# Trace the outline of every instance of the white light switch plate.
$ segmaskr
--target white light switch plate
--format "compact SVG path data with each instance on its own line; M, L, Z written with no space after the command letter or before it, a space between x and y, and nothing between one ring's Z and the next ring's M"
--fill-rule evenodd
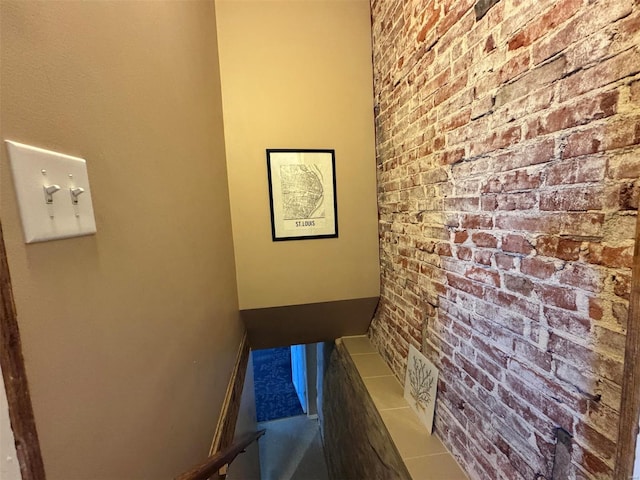
M96 229L86 164L84 159L42 149L6 140L23 229L26 243L31 243L94 234ZM45 188L54 185L61 188L51 195L51 203L47 203ZM77 196L77 204L73 203L74 197L70 190L79 188L85 190Z

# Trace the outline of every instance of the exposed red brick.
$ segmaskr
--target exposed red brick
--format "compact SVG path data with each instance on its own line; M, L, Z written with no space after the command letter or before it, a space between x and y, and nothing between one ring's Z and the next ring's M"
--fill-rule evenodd
M628 317L628 308L626 303L619 303L617 302L612 304L612 310L613 316L617 322L618 325L624 329L628 328L627 327Z
M437 7L435 2L431 2L430 7L426 9L424 15L426 15L426 20L421 29L417 37L417 42L423 42L426 38L427 34L434 26L440 18L440 9Z
M473 295L477 297L482 297L483 291L482 286L467 279L453 274L448 273L447 276L448 283L451 287Z
M637 67L640 63L640 50L634 48L620 53L612 58L597 64L591 68L579 71L560 82L560 101L566 101L584 93L588 92L609 84L627 76L637 70Z
M626 300L629 300L631 280L631 276L628 274L619 273L613 275L612 280L613 281L614 293L618 296Z
M451 197L444 199L444 206L445 210L454 211L473 211L478 210L479 203L479 199L476 197Z
M508 410L516 414L519 418L533 429L540 431L543 431L548 428L548 418L543 414L535 409L527 402L522 402L521 399L506 386L498 385L498 392L500 403L506 406ZM522 478L535 478L535 476L528 476Z
M546 33L551 31L563 22L575 14L582 3L580 0L564 0L566 1L557 2L552 9L526 29L528 33L527 37L530 43L536 40Z
M493 208L484 208L484 202L485 198L483 196L483 210L505 210L509 211L516 210L530 210L536 207L538 201L536 193L532 192L522 192L518 193L514 193L495 195L491 196L491 200L493 201Z
M437 244L436 243L436 247L435 251L438 255L443 256L448 256L446 257L452 256L452 252L450 244L449 244L445 242L441 242Z
M608 465L602 460L589 450L584 450L582 453L582 460L581 464L589 473L597 478L613 478L613 471L612 467Z
M561 107L547 114L543 117L537 119L531 124L526 138L533 138L537 136L551 133L584 124L590 121L613 116L616 112L619 93L616 89L614 91L602 93L593 98L583 101L576 105Z
M602 459L611 460L615 457L616 451L616 443L607 438L588 424L586 423L580 423L576 429L576 433L580 435L588 445L594 448L594 449Z
M604 157L592 157L575 160L563 161L548 167L546 171L546 185L552 185L572 184L601 181L604 177L606 167L606 163Z
M440 368L439 405L434 422L443 442L461 461L471 478L551 478L555 441L554 428L560 426L573 435L575 478L611 478L612 440L618 434L616 403L619 399L633 248L633 215L640 202L640 111L639 50L636 39L640 21L639 2L567 0L536 2L517 0L496 3L480 21L475 20L472 0L448 1L372 2L373 56L381 275L381 304L370 327L372 338L395 373L403 376L409 344L428 346L429 358Z
M497 203L497 196L495 195L488 195L486 196L482 196L481 199L481 210L486 211L492 211L496 209L498 204Z
M470 117L471 120L474 120L484 116L488 113L492 111L494 104L494 99L489 93L483 97L479 99L475 99L472 104L471 108Z
M630 101L634 104L638 106L640 106L640 80L637 80L631 84L630 89ZM640 20L640 17L637 18Z
M623 183L618 187L617 196L617 207L621 210L638 210L640 203L640 180L635 180L637 181Z
M550 305L569 310L577 310L576 299L576 294L574 290L557 286L538 284L535 288L536 293L544 305Z
M484 52L486 53L490 52L496 48L495 39L494 41L493 35L489 35L486 40L484 48Z
M536 249L539 255L558 258L560 259L569 261L578 260L580 253L582 242L568 238L564 238L555 236L542 236L537 239L536 245Z
M539 306L532 302L524 300L504 291L489 289L485 289L485 299L490 302L496 305L507 308L513 312L524 316L528 318L537 319L539 312Z
M495 259L497 267L503 270L510 270L515 268L515 259L513 256L500 253L495 253Z
M528 50L513 57L504 65L501 68L498 72L498 82L503 83L507 82L527 70L530 62L530 56Z
M621 148L631 145L636 145L640 143L640 119L631 119L633 120L613 121L591 127L574 133L569 136L567 140L567 144L563 152L563 158L568 158Z
M453 234L454 238L453 239L454 243L463 243L468 239L469 235L467 231L465 230L461 230L463 231L457 231Z
M549 350L555 355L566 360L577 367L589 371L614 382L620 384L622 376L623 365L621 360L587 348L564 338L552 332L549 338Z
M465 277L479 282L488 284L494 286L500 286L500 278L499 274L495 271L487 268L477 267L472 267L467 269L465 273Z
M539 187L541 183L541 177L540 173L533 173L531 174L523 170L518 170L505 176L503 182L504 187L503 190L507 192L518 190L526 190L535 189Z
M441 37L469 10L474 3L468 0L461 0L461 1L449 3L445 3L445 8L444 17L441 22L438 23L437 28L437 34Z
M508 50L515 50L524 46L530 45L531 41L528 37L527 33L521 31L516 35L509 40L508 45Z
M554 155L555 143L554 139L546 139L535 143L527 145L520 150L516 151L511 151L507 153L500 155L496 158L495 167L497 171L506 171L516 169L548 162L553 159Z
M555 272L555 267L553 263L549 262L534 257L532 258L526 258L522 259L521 266L520 268L522 273L535 277L539 279L547 279L551 277Z
M599 236L604 222L604 213L564 213L562 214L533 215L527 216L501 215L497 215L495 221L496 227L505 230L510 230L523 231L533 233L540 233L545 232L558 235L572 235Z
M578 131L570 135L567 140L567 144L563 152L563 158L569 158L596 153L603 150L603 139L605 135L605 125L597 125L584 130Z
M434 97L434 107L438 106L446 100L452 97L457 93L463 89L467 84L467 78L466 73L458 76L455 80L445 85L437 91ZM444 131L448 130L448 128L442 130ZM466 114L463 118L467 118Z
M491 216L485 215L473 215L470 214L461 216L460 225L463 228L474 229L489 228L493 228L493 220Z
M569 188L561 190L549 191L540 193L540 210L553 211L576 211L601 210L603 203L602 199L603 195L603 187L593 187Z
M601 292L604 285L601 272L592 266L581 264L575 264L568 267L560 273L559 279L562 284L573 286L578 288L596 293Z
M500 177L494 177L488 179L486 183L482 189L482 193L498 193L503 191L503 184Z
M465 150L462 148L453 150L449 150L442 153L441 157L441 163L445 165L451 165L456 163L460 161L464 158L465 154Z
M540 172L533 173L529 173L525 170L516 170L515 172L511 172L506 174L490 178L481 191L484 193L489 193L510 192L520 190L529 190L537 188L541 185L542 181Z
M508 234L503 237L502 242L502 250L506 252L520 253L526 255L533 251L533 248L529 242L526 238L520 235Z
M633 245L619 247L615 247L599 244L590 244L586 259L591 263L604 266L617 268L624 267L631 268L633 260Z
M461 355L456 355L454 358L456 363L470 376L479 384L483 386L487 391L492 391L496 383L490 379L483 371Z
M510 126L501 131L491 133L480 141L474 142L469 146L469 156L472 157L497 150L516 144L521 138L521 126Z
M477 247L481 247L496 248L498 244L497 238L493 235L488 233L482 232L472 233L472 241Z
M481 250L477 250L479 251L475 251L473 255L473 259L476 263L484 265L491 265L491 260L493 256L491 251Z
M484 355L503 370L508 366L509 355L502 351L492 344L488 343L484 337L480 337L475 333L471 340L471 342L478 352Z
M552 395L546 395L540 391L539 386L549 386L550 384L547 379L537 374L532 374L532 370L522 369L516 370L519 375L515 375L511 374L507 375L507 384L513 393L528 401L531 405L544 414L539 417L544 422L546 418L550 419L554 424L570 430L573 423L573 419L569 410L565 407ZM542 356L542 360L549 359L550 355L536 350L535 348L521 342L520 345L529 347L527 352L536 353ZM514 362L514 366L520 364Z
M520 78L514 82L503 85L499 90L495 98L495 106L500 107L509 103L559 79L563 75L566 65L566 59L562 56L547 64L542 65L534 69L530 70Z
M568 22L549 32L543 41L537 43L534 47L534 63L542 62L556 54L575 42L581 41L584 37L585 28L595 32L602 26L626 16L631 12L631 3L620 4L619 2L609 1L599 9L598 15L594 15L592 11L584 10Z
M518 276L512 275L505 275L504 284L507 289L514 292L521 294L525 296L529 296L533 290L534 286L533 282L525 277Z
M468 107L458 112L454 112L449 116L442 120L440 126L442 132L447 132L466 125L470 119L471 111ZM464 152L464 148L460 150Z
M604 311L603 310L602 303L600 299L589 297L589 314L590 318L597 320L601 320L603 316Z
M583 338L590 333L591 325L591 321L588 319L576 314L570 313L565 310L561 310L545 307L543 313L548 325L555 330L558 330L578 336Z

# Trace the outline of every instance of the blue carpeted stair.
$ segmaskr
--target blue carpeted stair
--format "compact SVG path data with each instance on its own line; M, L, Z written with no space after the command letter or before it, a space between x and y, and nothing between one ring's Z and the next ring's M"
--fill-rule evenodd
M304 414L292 383L291 366L291 355L289 346L271 349L257 350L253 351L254 378L257 414L257 421L261 422Z

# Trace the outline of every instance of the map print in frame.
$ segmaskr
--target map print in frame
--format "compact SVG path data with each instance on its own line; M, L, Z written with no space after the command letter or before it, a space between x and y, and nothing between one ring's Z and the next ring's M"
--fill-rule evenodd
M303 239L334 238L338 236L336 191L335 182L335 150L285 149L267 149L267 162L270 202L272 233L273 241Z

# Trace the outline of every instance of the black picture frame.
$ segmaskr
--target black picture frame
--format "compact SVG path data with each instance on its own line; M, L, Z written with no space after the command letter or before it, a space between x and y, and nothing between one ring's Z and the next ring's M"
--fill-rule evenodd
M266 149L272 236L272 241L278 241L338 238L338 224L335 163L335 149Z

